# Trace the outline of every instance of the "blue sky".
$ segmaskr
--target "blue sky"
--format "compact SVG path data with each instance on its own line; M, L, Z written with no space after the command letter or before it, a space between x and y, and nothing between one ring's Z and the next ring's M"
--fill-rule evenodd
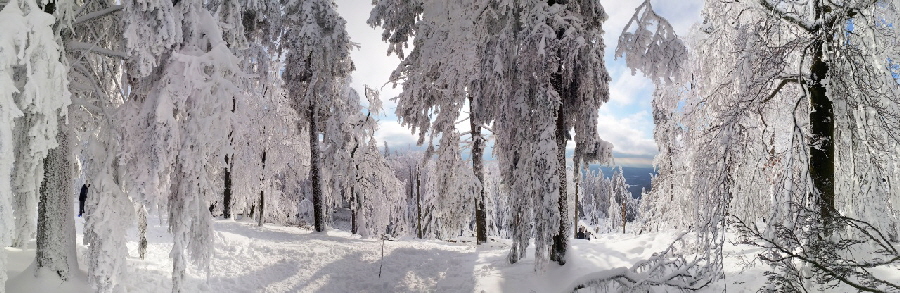
M622 29L642 0L600 0L609 15L609 20L604 24L607 67L612 78L610 85L610 102L601 107L598 128L602 138L614 144L614 155L617 164L628 166L651 166L653 157L658 153L653 137L653 121L650 103L653 86L652 82L641 75L633 76L622 60L613 60L615 44ZM402 149L415 146L416 138L407 128L400 126L394 113L396 104L390 100L400 92L400 87L394 89L389 85L382 87L399 62L396 56L387 56L387 45L381 41L381 30L369 27L365 22L372 7L370 0L336 0L339 12L347 21L347 28L353 42L358 43L360 48L351 54L357 69L353 76L353 87L361 92L365 84L380 89L384 107L376 137L380 141L387 141L392 149ZM700 12L703 0L656 0L651 2L657 13L667 18L672 24L679 36L685 36L692 25L700 20ZM459 128L467 130L467 123Z

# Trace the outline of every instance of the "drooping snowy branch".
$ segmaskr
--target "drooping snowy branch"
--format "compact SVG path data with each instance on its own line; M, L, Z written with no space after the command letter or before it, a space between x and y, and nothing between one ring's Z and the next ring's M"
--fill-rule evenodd
M684 63L687 59L687 49L680 38L676 35L672 26L666 19L656 14L649 0L645 0L642 4L637 7L634 14L624 28L619 38L615 54L616 58L626 57L626 66L632 69L632 74L639 70L654 81L669 82L680 79L684 69Z

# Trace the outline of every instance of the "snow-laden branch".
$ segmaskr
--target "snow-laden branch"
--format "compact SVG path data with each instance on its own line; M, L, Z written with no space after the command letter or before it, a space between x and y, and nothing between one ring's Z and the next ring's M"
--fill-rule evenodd
M73 24L76 25L84 23L94 19L106 16L114 13L119 11L123 9L123 5L114 5L105 9L89 13L79 17L75 19Z
M116 51L100 47L96 45L88 43L74 41L66 44L66 49L72 51L84 51L89 52L96 53L110 57L115 57L123 59L128 59L128 55L124 52Z
M615 54L616 59L625 56L627 65L634 75L638 69L651 79L669 82L680 79L684 63L687 59L687 48L675 33L674 29L668 21L654 12L649 0L647 0L637 7L634 14L624 28L618 42Z
M776 4L774 4L768 0L760 0L759 2L765 9L769 13L777 17L785 20L809 32L816 30L820 25L801 18L798 14L787 11L780 7Z

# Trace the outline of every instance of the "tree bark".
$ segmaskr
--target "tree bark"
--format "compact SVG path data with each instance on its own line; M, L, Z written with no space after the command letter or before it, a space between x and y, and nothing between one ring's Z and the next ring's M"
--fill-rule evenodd
M264 192L266 184L264 179L264 175L266 162L266 152L265 149L262 153L262 168L263 174L260 175L261 183L261 188L264 190L260 190L259 206L258 219L258 226L263 226L264 222L264 207L265 203L264 196Z
M553 244L550 259L562 265L566 263L565 257L568 246L568 233L570 224L568 220L568 203L567 192L566 167L565 157L567 137L568 134L563 110L564 108L561 104L557 111L556 134L558 167L557 172L559 180L559 195L558 199L559 221L558 233L553 238Z
M233 165L229 159L229 156L225 155L225 160L228 165L225 169L224 174L224 182L223 207L223 215L224 219L231 219L231 209L232 191L232 187L231 168Z
M11 247L24 248L27 242L35 238L38 200L38 181L42 179L44 174L43 162L32 160L28 157L32 143L27 133L37 122L36 115L28 111L24 111L24 116L17 121L15 146L16 150L13 184L13 190L15 194L15 204L16 208L13 212L15 219L15 233Z
M418 168L415 175L416 177L416 186L415 186L417 210L417 236L420 240L423 238L422 215L421 193L420 186L421 188L420 175Z
M38 205L38 216L36 242L35 271L36 276L44 269L54 272L64 281L70 278L72 270L78 270L75 247L74 203L73 184L73 168L69 128L63 117L58 119L60 127L57 136L59 146L49 151L48 156L44 160L44 179L40 187L40 199Z
M476 240L477 244L487 243L487 231L484 184L483 157L484 150L483 141L481 134L481 128L473 116L475 112L473 108L473 96L469 95L470 118L471 136L473 141L472 154L472 158L473 170L478 181L481 186L479 192L476 196Z
M320 151L318 140L318 134L316 124L316 116L315 105L311 103L308 109L309 135L310 143L310 163L311 165L310 174L313 196L314 222L315 230L318 232L324 232L326 228L325 225L325 219L324 200L322 197L322 193L319 173L320 169L319 163Z
M827 76L829 68L823 57L823 41L817 40L812 44L813 55L810 69L811 75L811 82L807 86L810 97L810 119L812 139L810 147L809 170L814 186L819 193L818 200L821 215L823 220L823 224L827 224L833 215L835 195L834 190L834 117L833 104L827 95L825 86L822 82Z
M139 239L139 244L138 248L139 254L140 259L145 259L147 247L148 242L147 241L146 235L148 223L147 220L147 211L142 203L137 203L136 207L138 219Z
M621 218L622 234L626 233L626 217L627 215L626 208L627 202L626 204L626 199L623 194L621 205Z
M349 197L351 201L350 205L351 207L351 234L359 234L357 219L358 215L357 214L359 210L358 204L358 200L355 195L355 188L351 186L350 191L350 195Z
M573 160L573 182L575 190L574 207L573 225L576 227L573 229L573 236L577 236L579 228L579 196L580 168L580 161L577 156Z

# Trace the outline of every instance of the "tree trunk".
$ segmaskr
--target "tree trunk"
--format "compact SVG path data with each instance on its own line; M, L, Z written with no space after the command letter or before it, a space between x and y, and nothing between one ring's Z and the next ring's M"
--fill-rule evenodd
M57 136L59 146L49 151L48 155L44 162L44 179L40 187L40 199L38 205L38 215L35 259L35 277L44 269L55 273L63 280L69 279L73 270L78 270L75 248L75 240L73 179L73 168L69 129L65 122L64 118L59 118L60 127Z
M13 180L13 191L15 195L15 210L13 211L15 219L15 233L11 247L24 248L26 243L35 237L36 227L39 182L44 176L43 163L30 159L31 140L27 134L29 130L37 123L36 115L25 110L24 117L20 118L14 131L16 139L15 144L15 156Z
M483 155L484 151L483 140L481 136L481 128L477 123L476 119L474 119L473 99L472 95L469 95L470 116L469 118L471 130L471 136L473 141L472 154L472 158L473 170L478 181L481 186L479 192L476 196L476 239L477 244L487 243L487 227L485 203L484 181L483 160Z
M264 190L260 190L259 206L258 219L258 226L263 226L264 222L264 207L265 203L264 196L264 192L266 185L266 183L264 179L264 175L263 176L261 173L260 177L261 181L261 188ZM262 169L263 175L265 171L266 161L266 152L265 149L262 153Z
M139 239L139 244L138 248L139 254L140 259L145 259L147 248L147 240L146 236L147 228L147 216L148 212L142 203L137 203L136 207L138 219Z
M358 200L355 195L355 188L351 186L350 191L350 196L349 196L351 200L350 204L351 210L351 234L358 234L359 232L357 220L358 214L359 209Z
M622 232L623 234L626 233L626 198L623 196L621 204L621 220Z
M265 202L264 197L264 191L260 190L259 205L259 210L258 214L257 223L259 227L263 226L264 222L264 206Z
M558 199L559 219L559 228L557 233L553 238L553 244L550 259L557 262L562 266L567 262L565 256L568 248L568 233L570 224L568 220L568 203L567 192L566 167L565 157L567 137L568 134L562 104L557 111L556 131L558 167L557 172L559 179L559 195Z
M231 209L232 191L232 187L231 168L233 165L229 159L229 156L226 155L225 158L226 164L228 164L224 172L224 183L223 208L223 215L224 219L231 219Z
M829 69L823 57L823 41L815 41L812 46L813 54L810 70L811 74L811 82L807 86L810 97L810 119L812 139L810 145L809 172L815 187L819 194L818 198L813 195L820 207L820 212L823 220L823 224L827 225L834 209L834 202L835 198L834 187L834 117L833 104L827 95L825 86L822 82L827 76Z
M416 186L415 186L417 210L417 236L420 240L423 238L422 215L421 193L421 189L420 174L418 169L415 174L416 178Z
M324 232L326 228L325 225L325 219L324 200L322 197L321 185L319 176L320 168L319 164L320 150L318 140L318 134L316 124L316 116L315 105L311 103L308 110L310 149L310 163L311 165L310 174L313 196L314 220L314 224L316 232Z
M573 235L577 235L579 227L579 196L580 168L580 162L576 155L576 157L573 161L573 182L575 190L574 206L574 210L573 225L575 225L575 229L573 229Z

